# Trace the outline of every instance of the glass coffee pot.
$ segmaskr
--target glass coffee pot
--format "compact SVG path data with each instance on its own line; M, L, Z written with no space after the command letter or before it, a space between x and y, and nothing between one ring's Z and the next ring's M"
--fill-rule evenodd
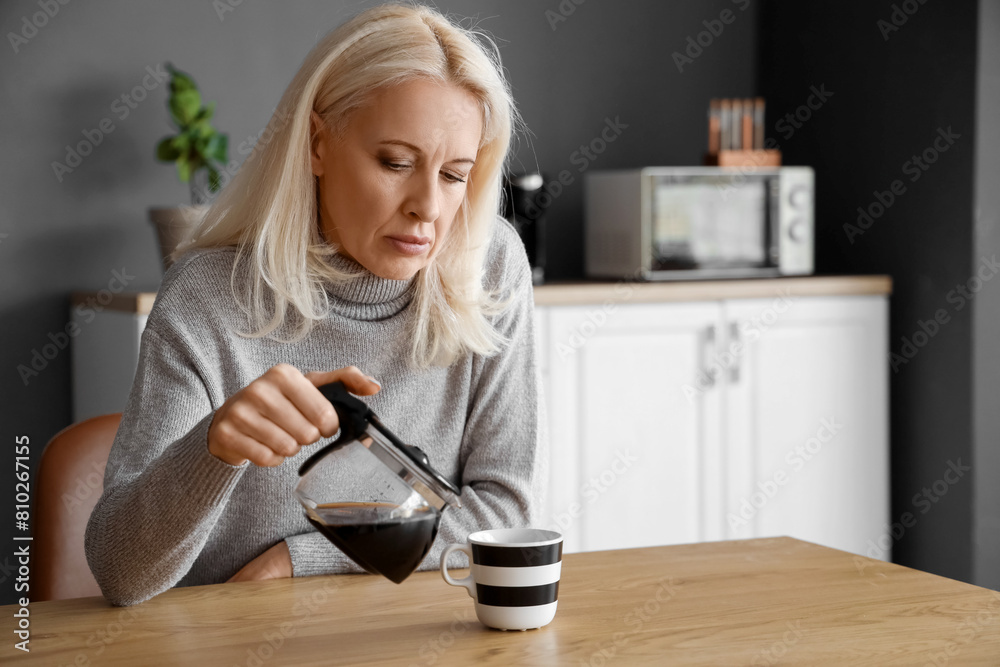
M339 437L310 457L299 469L300 480L294 493L304 508L307 519L339 549L368 572L382 575L399 584L412 573L427 554L436 536L442 513L447 506L461 507L458 488L431 467L427 456L417 447L406 445L387 428L362 400L350 394L340 381L318 387L320 391L334 406L340 422Z

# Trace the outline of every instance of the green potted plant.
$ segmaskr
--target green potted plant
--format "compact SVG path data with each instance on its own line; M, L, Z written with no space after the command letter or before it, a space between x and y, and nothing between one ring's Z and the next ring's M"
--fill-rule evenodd
M204 105L198 88L192 77L167 63L166 67L171 75L168 105L171 118L178 131L174 135L163 138L156 146L156 158L160 161L174 163L180 180L191 185L191 206L164 208L151 208L149 212L151 220L156 227L165 269L171 265L168 256L205 213L209 198L221 188L220 170L227 164L228 137L214 128L211 123L215 108L215 102Z

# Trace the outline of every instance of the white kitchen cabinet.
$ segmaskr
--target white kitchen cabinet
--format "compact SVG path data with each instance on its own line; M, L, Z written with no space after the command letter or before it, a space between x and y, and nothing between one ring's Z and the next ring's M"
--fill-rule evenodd
M563 531L567 551L598 549L610 544L620 548L698 541L706 529L703 512L706 496L717 495L721 480L718 456L720 403L717 394L707 394L689 408L681 387L699 370L698 350L703 349L717 324L718 308L715 304L678 304L666 309L662 304L618 306L609 312L600 306L540 308L540 318L546 322L548 371L547 399L552 457L548 510L551 523Z
M601 305L540 307L540 318L546 322L547 398L552 447L552 480L548 504L550 524L564 528L567 552L775 535L789 535L861 554L889 520L886 297L882 296L822 296L673 303ZM627 451L631 464L626 468L619 453Z
M744 350L724 372L727 479L725 487L726 536L736 538L783 534L856 553L865 553L889 522L889 481L886 299L868 296L725 301L723 305L726 338L723 345L742 342Z

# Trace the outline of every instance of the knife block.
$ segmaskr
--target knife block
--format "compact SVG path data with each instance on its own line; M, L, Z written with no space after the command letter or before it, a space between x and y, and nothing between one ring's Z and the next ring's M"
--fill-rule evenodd
M781 152L777 150L723 150L716 153L708 153L705 157L705 166L731 167L748 167L769 168L781 166Z

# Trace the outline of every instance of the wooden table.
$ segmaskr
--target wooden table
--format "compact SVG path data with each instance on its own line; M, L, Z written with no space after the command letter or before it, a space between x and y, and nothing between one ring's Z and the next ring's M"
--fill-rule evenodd
M479 626L466 591L445 585L438 572L416 573L400 585L369 575L332 576L173 589L134 608L116 608L97 598L30 604L31 654L14 650L11 632L5 632L0 664L73 665L418 665L688 665L1000 665L1000 593L880 561L876 561L785 537L565 555L557 616L548 627L528 632L500 632ZM1 609L7 627L17 607L7 606Z

